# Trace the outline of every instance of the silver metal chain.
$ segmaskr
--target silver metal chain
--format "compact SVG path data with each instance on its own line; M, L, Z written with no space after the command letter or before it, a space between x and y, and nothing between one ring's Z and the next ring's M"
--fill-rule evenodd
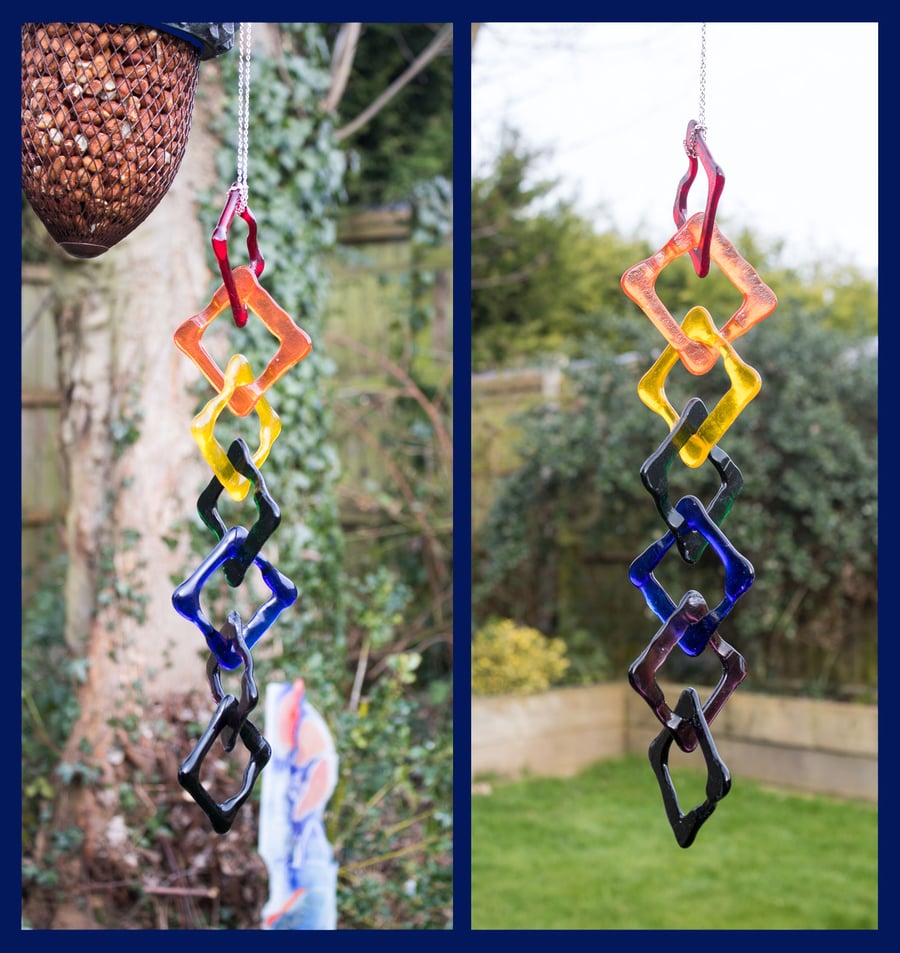
M237 209L239 213L247 207L249 191L247 178L248 170L249 132L249 110L251 39L251 23L240 23L238 93L238 132L237 155L237 172L236 185L241 193Z
M702 132L705 137L707 129L705 120L706 92L706 29L707 23L702 23L701 38L701 48L700 69L699 92L698 123L696 128L697 132Z
M695 144L696 136L701 135L706 138L707 129L705 120L706 92L706 68L706 28L707 24L703 22L701 32L701 45L699 91L698 119L690 135L690 139L685 142L686 151L692 157L696 157Z

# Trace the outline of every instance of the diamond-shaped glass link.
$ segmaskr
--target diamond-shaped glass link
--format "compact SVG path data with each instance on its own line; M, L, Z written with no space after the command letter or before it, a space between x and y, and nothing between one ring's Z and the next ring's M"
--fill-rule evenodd
M191 432L203 456L226 491L232 499L239 502L245 498L251 487L251 480L237 471L223 448L215 438L214 431L218 419L236 388L254 377L247 358L241 354L236 354L229 361L221 393L211 399L191 423ZM280 419L264 397L260 397L256 405L260 426L260 445L251 460L257 468L262 466L282 428Z
M660 722L672 732L680 749L688 753L696 748L698 740L691 722L674 713L667 703L664 694L657 681L656 675L689 625L701 619L709 611L702 595L690 589L683 597L676 610L659 630L649 644L629 669L629 681L635 691L643 697ZM704 718L710 724L733 692L747 675L745 659L717 633L712 634L708 644L721 661L723 673L717 685L703 707Z
M703 129L695 120L691 120L688 125L684 143L689 162L688 170L679 182L673 212L676 227L683 226L686 219L687 201L689 192L695 178L699 159L703 165L708 181L708 188L703 221L703 226L697 248L690 251L695 272L701 279L709 273L711 243L719 199L725 184L724 172L712 156L705 141Z
M737 601L753 583L754 571L752 564L738 552L721 530L716 526L698 499L692 496L684 496L676 505L676 509L683 518L687 528L700 532L723 562L725 595L719 604L701 619L690 624L678 642L685 654L695 656L701 652L720 623L732 609ZM641 590L647 604L662 622L667 621L678 608L654 575L654 571L675 541L675 534L670 530L635 559L629 570L630 581Z
M259 377L248 381L242 380L229 397L229 407L236 416L245 417L251 412L263 393L288 370L307 356L312 346L311 339L274 300L260 284L254 271L246 266L239 266L233 270L233 278L238 298L254 313L280 342L279 348ZM217 392L224 389L225 375L202 344L203 334L214 320L227 309L232 309L229 291L223 283L215 293L209 305L201 312L187 319L175 332L174 339L177 347L194 362Z
M250 753L250 759L244 772L241 788L236 794L219 804L200 781L200 771L204 760L217 737L232 725L239 703L233 695L226 695L220 702L212 719L192 752L182 764L178 773L178 781L207 815L217 833L223 834L229 831L239 810L250 794L257 778L271 757L272 748L252 722L245 720L240 730L240 739Z
M701 307L694 307L687 313L682 328L690 338L710 346L721 354L731 385L693 436L689 437L678 452L683 462L694 469L705 461L711 450L761 388L761 378L757 371L742 361L734 350L716 329L709 312ZM665 382L669 373L679 361L678 352L671 346L666 348L638 384L638 395L646 406L663 417L671 430L678 421L678 414L666 397Z
M235 610L228 614L227 622L220 629L220 635L228 644L233 646L243 662L243 672L241 682L241 697L228 729L222 732L223 746L226 752L232 751L240 731L249 714L256 708L259 698L258 688L254 678L254 666L253 659L244 637L244 628L240 614ZM207 661L207 675L213 698L219 704L227 694L222 690L219 661L211 652Z
M229 670L237 668L243 661L232 642L214 627L201 606L202 589L213 573L229 559L236 558L248 535L244 527L236 526L228 531L216 547L185 581L173 593L172 600L175 610L198 627L206 640L208 647L222 667ZM260 570L262 578L272 596L258 608L243 630L247 648L252 648L281 612L296 601L298 592L295 584L261 557L257 556L254 561Z
M707 542L703 536L695 531L685 530L683 518L670 502L668 491L668 472L675 457L686 441L696 433L709 415L701 398L691 398L668 436L642 466L640 474L644 486L653 497L660 515L676 536L676 543L683 559L693 565L707 548ZM713 447L707 457L718 473L721 481L720 486L706 509L713 522L720 526L727 516L743 486L742 474L722 448Z
M715 350L706 343L689 337L656 294L655 285L661 271L679 257L699 247L704 223L704 213L697 213L687 220L663 248L650 258L631 267L622 277L621 285L626 295L637 304L676 352L689 372L700 376L711 369L717 358ZM744 300L721 329L720 333L726 342L732 342L772 313L778 305L776 295L714 225L710 253L712 260L740 292Z
M651 743L649 750L649 759L659 783L667 816L679 846L686 848L692 844L701 826L713 813L718 802L728 794L731 786L730 772L720 757L713 740L696 691L690 687L683 691L675 710L676 716L690 723L695 733L707 764L706 800L686 814L682 813L668 766L668 755L675 736L667 727Z
M281 517L280 508L269 493L262 475L254 465L248 447L243 439L237 438L228 450L228 460L237 472L248 479L255 487L254 497L259 517L250 530L238 556L225 562L224 573L230 586L235 587L241 584L247 570L265 543L280 524ZM214 476L199 498L197 505L198 512L205 525L210 528L220 541L228 530L216 507L224 485Z

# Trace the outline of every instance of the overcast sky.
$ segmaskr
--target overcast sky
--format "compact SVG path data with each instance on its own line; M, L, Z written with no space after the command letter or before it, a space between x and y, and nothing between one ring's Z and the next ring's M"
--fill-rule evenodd
M878 27L877 23L707 23L705 111L708 149L726 174L717 220L726 236L748 226L765 239L784 240L786 260L799 265L826 257L839 259L874 273L877 267L877 203ZM679 180L688 169L683 142L689 119L699 119L702 23L485 23L473 49L472 127L473 171L483 170L496 154L503 123L518 129L527 145L549 151L538 170L542 176L561 179L561 195L576 200L579 210L602 227L609 225L661 247L674 232L672 209ZM688 214L703 209L707 178L701 166L689 196Z

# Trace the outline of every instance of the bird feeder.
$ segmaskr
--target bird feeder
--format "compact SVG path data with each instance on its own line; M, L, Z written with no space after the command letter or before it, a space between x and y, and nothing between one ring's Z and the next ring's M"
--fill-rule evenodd
M233 46L235 24L185 23L174 24L22 23L22 181L25 197L53 239L70 255L82 259L98 257L129 234L151 214L171 186L183 159L189 133L200 62L225 52Z

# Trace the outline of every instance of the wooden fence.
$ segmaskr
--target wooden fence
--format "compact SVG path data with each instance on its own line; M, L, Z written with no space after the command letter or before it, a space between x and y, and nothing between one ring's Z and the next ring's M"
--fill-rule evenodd
M22 389L21 448L23 600L30 594L34 574L26 571L42 554L44 540L48 533L56 532L62 519L66 501L57 436L61 395L58 388L56 332L52 316L45 306L49 285L49 271L41 265L24 264L22 270L21 301L21 383Z

